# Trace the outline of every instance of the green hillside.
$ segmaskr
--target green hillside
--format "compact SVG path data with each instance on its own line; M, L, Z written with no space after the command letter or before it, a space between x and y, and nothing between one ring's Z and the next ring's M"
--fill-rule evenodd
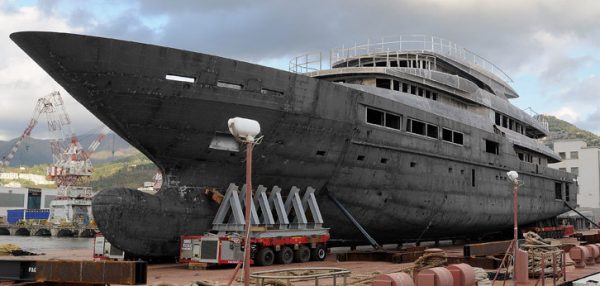
M137 188L142 186L145 181L152 181L157 169L155 165L141 153L136 152L136 154L115 161L95 164L95 170L91 178L91 186L95 189L99 190L114 187L120 187ZM29 173L41 175L46 175L47 164L39 164L22 169L17 167L7 167L4 172ZM54 188L57 186L51 185L35 185L29 181L20 179L11 181L20 183L23 187L44 188ZM10 182L9 180L0 180L0 184L4 185Z
M148 159L140 153L114 162L100 164L95 167L95 171L91 179L91 186L95 189L101 190L106 188L119 187L137 188L142 186L145 181L152 181L157 169L157 167Z
M580 139L586 142L588 146L600 146L600 136L594 134L594 133L581 129L570 123L559 119L553 116L549 115L539 115L540 119L546 120L549 124L550 135L545 138L544 141L547 145L552 145L552 142L557 140L574 139Z

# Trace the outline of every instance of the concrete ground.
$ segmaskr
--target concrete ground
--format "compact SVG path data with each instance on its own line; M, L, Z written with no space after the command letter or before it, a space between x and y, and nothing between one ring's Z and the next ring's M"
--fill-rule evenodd
M189 285L195 281L205 281L225 285L234 271L233 267L223 267L201 270L188 270L187 265L170 263L172 264L159 264L149 265L148 272L148 285ZM394 273L411 266L413 263L397 264L387 262L355 261L344 262L336 261L335 254L330 254L324 262L313 262L302 264L277 265L266 267L253 267L252 272L297 267L334 267L348 269L353 273L346 281L351 285L370 285L371 277L384 273ZM92 254L90 249L81 249L77 250L49 252L41 256L29 257L17 257L5 256L0 259L26 259L47 260L92 260ZM571 281L600 272L600 264L581 269L577 269L572 266L567 266L567 281ZM453 245L447 244L440 247L446 251L449 256L462 256L462 245ZM293 285L315 285L314 280L297 282ZM333 285L332 280L319 281L319 285ZM552 285L552 279L545 279L545 285ZM526 285L536 285L537 280L531 280ZM569 243L576 243L575 239L564 239ZM503 281L498 281L495 285L502 285ZM507 281L506 285L511 285L511 281ZM563 283L562 278L557 284Z

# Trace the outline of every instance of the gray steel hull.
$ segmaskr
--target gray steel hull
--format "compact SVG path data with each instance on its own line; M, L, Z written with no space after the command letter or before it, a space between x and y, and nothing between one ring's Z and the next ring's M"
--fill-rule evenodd
M449 118L442 118L410 106L342 85L243 62L187 51L110 39L58 33L24 32L12 34L11 38L75 98L114 131L146 155L162 170L164 177L173 176L180 184L164 187L156 197L125 189L104 190L94 198L93 211L99 228L114 245L133 254L148 256L176 256L179 235L203 233L208 230L218 206L200 192L205 187L225 188L231 182L242 183L244 179L244 154L210 149L209 144L217 132L227 133L226 119L238 116L259 120L265 139L255 149L253 182L270 187L276 185L288 190L293 185L303 188L311 186L317 189L326 226L331 228L332 238L342 240L362 240L361 235L324 194L330 191L380 243L397 242L408 239L465 236L510 228L512 224L512 186L504 174L511 169L518 170L524 183L519 196L519 217L522 225L549 218L568 210L561 201L554 198L554 182L572 179L563 173L540 166L535 170L512 155L492 156L481 151L480 137L492 137L499 141L504 139ZM462 146L452 146L364 124L364 105L384 108L411 117L423 118L470 133L471 142ZM167 73L196 78L194 83L175 82L164 79ZM219 81L241 85L241 90L219 87ZM510 154L511 145L503 141L502 154ZM573 185L570 198L575 202L576 190Z

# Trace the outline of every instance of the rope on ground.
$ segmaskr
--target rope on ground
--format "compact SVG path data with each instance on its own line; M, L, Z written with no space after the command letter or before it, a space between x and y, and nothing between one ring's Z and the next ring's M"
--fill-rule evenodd
M447 263L447 255L445 251L426 253L420 257L414 262L414 266L402 269L401 271L410 274L411 276L415 273L425 269L443 266Z
M15 251L20 251L22 250L18 245L14 244L0 244L0 255L13 255L11 254Z
M476 279L477 286L492 286L492 282L489 279L488 274L484 269L480 268L474 267L475 277L475 281Z
M544 239L534 232L528 232L524 234L525 243L522 248L528 252L528 267L530 275L539 275L543 271L544 275L553 273L553 257L555 257L555 262L558 270L563 262L562 250L559 245L552 245L552 241Z

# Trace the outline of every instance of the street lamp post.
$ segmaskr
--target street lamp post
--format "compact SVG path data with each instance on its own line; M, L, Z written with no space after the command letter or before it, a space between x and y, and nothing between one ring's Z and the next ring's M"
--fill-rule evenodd
M251 213L252 191L252 157L253 147L260 138L255 138L260 132L260 125L257 121L244 118L236 117L228 120L228 127L231 134L239 141L246 144L246 179L245 202L245 222L243 270L243 280L245 286L249 286L250 272L250 251ZM228 284L231 285L241 264L238 264Z

